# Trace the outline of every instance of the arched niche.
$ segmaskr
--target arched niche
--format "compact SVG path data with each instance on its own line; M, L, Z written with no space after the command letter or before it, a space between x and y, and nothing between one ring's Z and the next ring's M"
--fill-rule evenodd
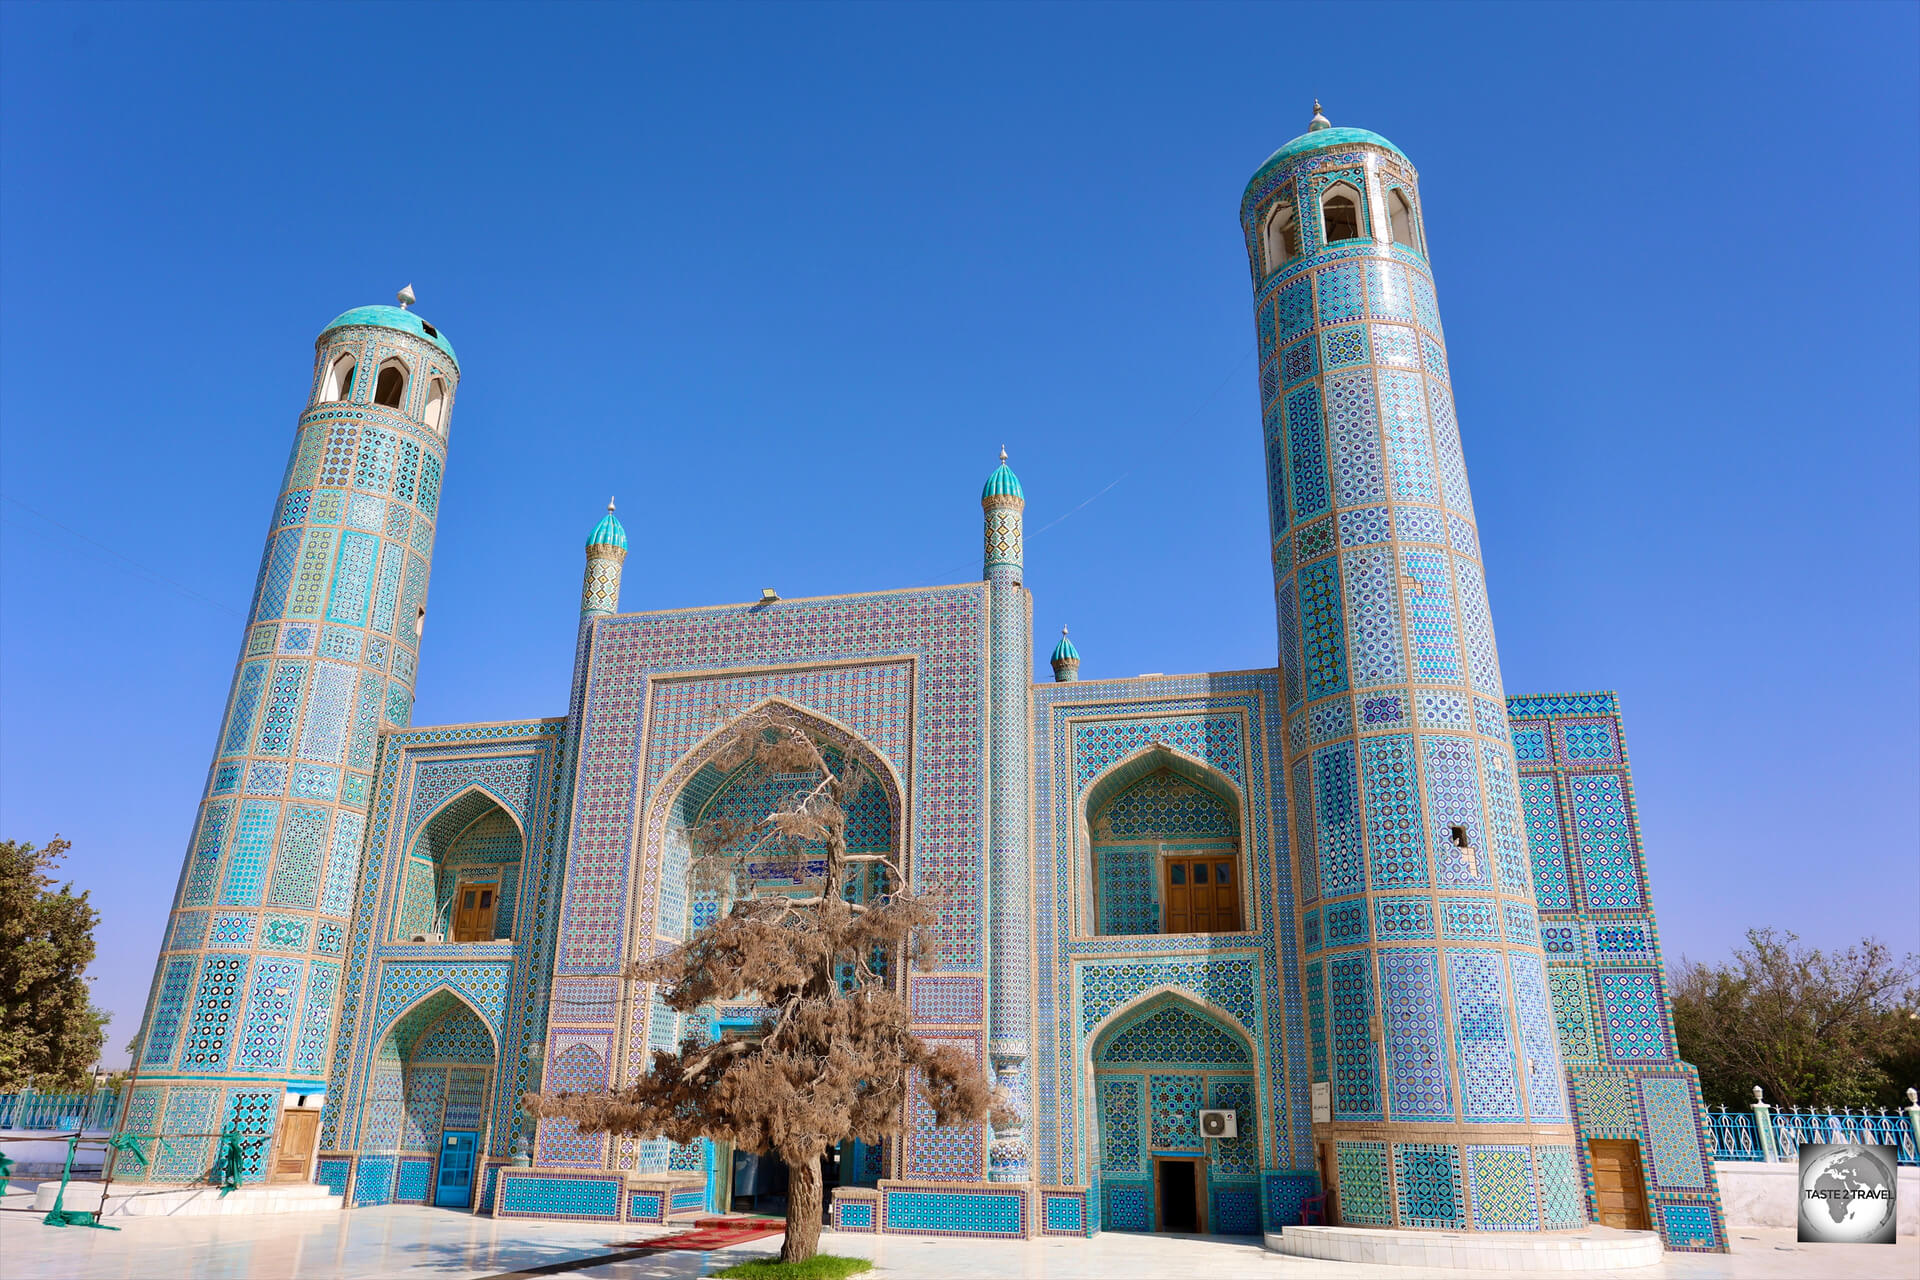
M1086 790L1081 806L1083 934L1093 935L1143 935L1169 933L1233 933L1249 929L1258 903L1250 892L1241 793L1223 773L1164 744L1152 744L1106 769Z
M448 799L421 825L411 845L402 870L403 883L390 935L396 942L421 939L468 943L508 940L514 937L526 838L513 812L491 793L476 785Z

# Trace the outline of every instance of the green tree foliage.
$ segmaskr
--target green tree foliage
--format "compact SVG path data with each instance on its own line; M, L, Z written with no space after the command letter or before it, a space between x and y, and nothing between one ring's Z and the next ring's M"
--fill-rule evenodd
M1833 953L1802 946L1794 933L1756 928L1727 964L1683 962L1670 979L1674 1019L1682 1058L1698 1067L1705 1102L1735 1107L1752 1105L1754 1085L1762 1087L1770 1105L1824 1108L1905 1105L1904 1089L1920 1081L1920 956L1897 960L1885 945L1872 939Z
M44 1092L80 1091L91 1087L91 1073L103 1047L108 1014L93 1005L83 973L96 954L93 930L99 918L86 893L73 894L71 881L55 889L54 869L71 844L56 835L44 848L13 841L0 841L0 1091L31 1086Z

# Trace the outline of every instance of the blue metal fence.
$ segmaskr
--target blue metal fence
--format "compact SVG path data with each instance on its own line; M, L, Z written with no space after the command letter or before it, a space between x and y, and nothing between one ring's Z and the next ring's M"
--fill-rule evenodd
M1898 1145L1897 1161L1900 1165L1920 1166L1920 1140L1908 1115L1884 1108L1876 1110L1845 1108L1839 1113L1798 1108L1730 1111L1724 1106L1707 1110L1714 1157L1718 1161L1762 1161L1768 1159L1769 1136L1778 1161L1796 1161L1802 1143L1853 1143Z
M1755 1115L1750 1112L1729 1112L1723 1104L1718 1110L1707 1108L1707 1117L1710 1123L1712 1144L1715 1161L1764 1161L1767 1157L1760 1137Z
M95 1131L111 1129L119 1114L119 1095L114 1090L101 1090L91 1093L64 1094L20 1093L0 1093L0 1130L72 1132L76 1130Z

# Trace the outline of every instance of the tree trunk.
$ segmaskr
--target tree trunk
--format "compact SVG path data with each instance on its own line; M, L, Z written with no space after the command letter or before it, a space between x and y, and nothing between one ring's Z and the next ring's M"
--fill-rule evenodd
M817 1252L822 1223L822 1175L820 1154L815 1153L804 1161L788 1160L789 1186L785 1236L780 1256L782 1262L801 1262L813 1257Z

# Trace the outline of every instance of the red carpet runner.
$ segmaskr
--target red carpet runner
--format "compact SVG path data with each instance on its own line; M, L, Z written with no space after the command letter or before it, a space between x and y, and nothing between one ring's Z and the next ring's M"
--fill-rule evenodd
M783 1233L785 1225L782 1219L743 1217L712 1217L694 1220L691 1229L673 1235L633 1241L618 1247L649 1251L711 1251Z

